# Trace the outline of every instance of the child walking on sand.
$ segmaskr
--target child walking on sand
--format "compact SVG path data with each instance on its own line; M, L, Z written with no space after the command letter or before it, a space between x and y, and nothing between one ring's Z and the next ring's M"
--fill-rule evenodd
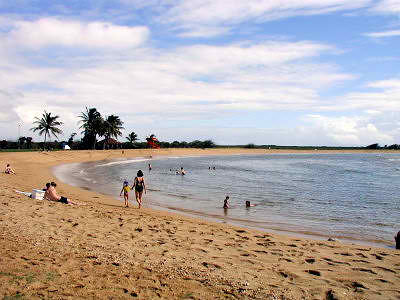
M129 207L128 203L129 197L129 193L130 189L129 182L125 180L123 183L123 186L120 193L120 197L124 192L125 207Z

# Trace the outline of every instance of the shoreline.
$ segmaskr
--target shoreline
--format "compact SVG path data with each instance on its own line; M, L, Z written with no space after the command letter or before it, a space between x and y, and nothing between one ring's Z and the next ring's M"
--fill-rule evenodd
M157 203L157 196L154 197L151 193L145 197L151 201L147 201L147 207L151 209L200 219L217 223L230 224L235 226L288 236L292 237L312 239L322 241L332 238L342 243L353 244L376 247L384 249L394 249L393 241L385 239L369 239L348 235L344 233L340 234L325 233L316 231L313 227L300 227L296 224L288 223L283 220L279 222L277 221L257 221L213 214L212 212L200 211ZM68 170L61 170L66 167L68 169L69 164L63 164L52 167L52 173L64 183L80 188L96 192L96 190L83 180L78 181L72 177ZM312 151L303 150L299 152L288 150L272 150L271 155L290 154L297 155L318 154L349 154L360 153L359 149L348 152L349 151L328 150L323 153L316 153ZM122 164L132 162L148 161L156 159L161 157L136 156L138 157L116 158L118 159L96 161L97 163L102 162L101 166L105 165ZM168 155L161 155L162 159L185 158L196 157L197 155L192 155L172 156ZM199 155L212 157L218 155L226 156L235 155L243 155L243 153L228 154L224 153L211 154L207 153ZM112 194L105 192L98 191L102 195L110 197L119 202L124 201ZM361 153L367 154L378 154L383 152L377 151L362 151ZM131 205L135 206L134 196L130 198ZM255 153L250 154L265 154L266 153ZM88 162L80 162L84 164Z
M0 215L1 237L0 244L0 295L33 298L66 298L87 297L94 298L183 299L230 299L234 298L273 299L284 297L290 299L306 299L325 298L332 295L340 299L393 299L400 296L400 292L395 287L400 285L400 252L395 250L292 237L203 220L149 209L123 209L123 203L110 197L58 182L58 193L80 202L86 202L86 206L72 206L45 201L36 200L14 193L15 189L29 192L52 180L56 181L50 170L53 165L77 162L121 158L121 150L36 153L0 153L0 163L4 165L8 162L18 171L16 175L1 174ZM210 151L193 149L178 149L158 152L151 150L125 151L124 157L158 155L203 155L207 153L222 153L228 149ZM232 153L257 153L246 149L236 150ZM375 150L366 153L380 153ZM261 153L270 153L262 149Z

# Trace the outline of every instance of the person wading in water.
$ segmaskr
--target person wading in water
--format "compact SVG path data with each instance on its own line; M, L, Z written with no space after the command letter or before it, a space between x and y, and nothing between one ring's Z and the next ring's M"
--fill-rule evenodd
M132 189L135 189L136 202L137 200L139 207L140 209L142 205L142 198L143 192L144 190L145 194L147 193L145 184L143 176L143 173L140 169L137 173L137 177L135 177L133 187L132 185Z

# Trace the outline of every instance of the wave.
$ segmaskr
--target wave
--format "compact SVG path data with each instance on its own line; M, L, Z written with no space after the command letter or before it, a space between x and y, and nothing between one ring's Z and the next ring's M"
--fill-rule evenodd
M107 166L118 165L129 164L137 162L148 161L152 159L148 158L141 158L139 159L126 160L120 161L110 162L102 164L97 165L96 167L102 167Z

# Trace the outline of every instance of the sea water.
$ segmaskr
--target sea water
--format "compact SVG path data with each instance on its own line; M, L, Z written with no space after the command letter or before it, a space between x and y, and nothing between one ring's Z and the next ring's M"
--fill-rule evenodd
M148 192L143 202L148 206L176 211L186 214L206 217L234 224L261 229L305 235L324 239L330 237L342 240L384 246L393 245L393 237L400 228L400 154L279 154L184 157L140 158L66 165L57 167L55 173L62 180L68 183L118 197L124 179L132 182L138 170L143 170ZM230 198L230 208L225 210L221 207L227 194ZM176 175L182 166L187 175ZM245 201L249 201L257 206L246 208ZM130 199L134 200L134 193L130 193ZM150 172L148 168L149 163L153 166Z

